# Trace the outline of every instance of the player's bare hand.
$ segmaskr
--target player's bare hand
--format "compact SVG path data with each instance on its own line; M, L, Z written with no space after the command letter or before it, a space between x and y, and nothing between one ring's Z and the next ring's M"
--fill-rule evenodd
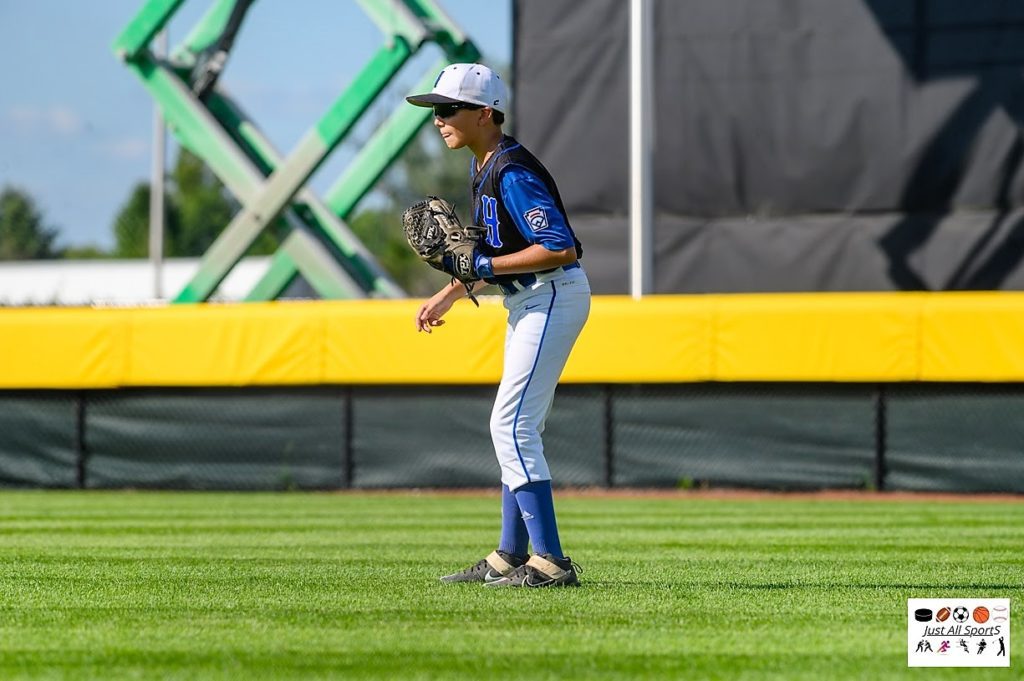
M416 316L415 324L418 332L423 331L427 333L431 333L433 327L437 327L442 325L446 322L441 317L449 310L454 302L448 294L447 290L442 290L420 306Z

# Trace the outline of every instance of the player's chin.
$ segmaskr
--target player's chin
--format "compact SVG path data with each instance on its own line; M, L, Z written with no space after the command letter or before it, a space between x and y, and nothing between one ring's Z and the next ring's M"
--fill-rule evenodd
M442 135L443 141L449 149L457 149L462 148L465 144L461 137L455 134Z

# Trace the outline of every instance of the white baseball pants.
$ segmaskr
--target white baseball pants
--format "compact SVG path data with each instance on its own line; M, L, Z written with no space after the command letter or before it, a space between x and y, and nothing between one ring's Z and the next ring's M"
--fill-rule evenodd
M490 430L501 473L502 483L514 490L527 483L551 479L541 437L552 403L556 386L573 346L587 319L590 308L591 290L583 267L566 271L560 269L552 273L538 276L538 281L522 291L506 296L504 304L508 311L503 374L490 420Z

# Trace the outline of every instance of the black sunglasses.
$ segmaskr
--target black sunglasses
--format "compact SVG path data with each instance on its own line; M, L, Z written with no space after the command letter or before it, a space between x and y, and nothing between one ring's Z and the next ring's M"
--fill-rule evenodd
M454 115L459 111L464 109L469 110L478 110L484 108L481 105L458 102L459 103L441 104L437 104L433 105L433 112L434 116L442 119L446 119Z

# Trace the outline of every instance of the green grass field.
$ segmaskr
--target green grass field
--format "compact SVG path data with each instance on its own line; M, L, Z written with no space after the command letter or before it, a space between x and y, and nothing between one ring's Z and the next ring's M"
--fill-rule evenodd
M0 492L0 677L101 678L563 678L805 679L888 678L1019 678L1024 659L1012 659L1012 669L906 669L906 598L954 595L1013 598L1013 643L1021 643L1021 588L1024 571L1024 503L773 499L556 497L565 547L585 569L580 589L523 591L439 584L437 575L470 563L494 547L500 518L498 496L447 496L439 494L271 494Z

